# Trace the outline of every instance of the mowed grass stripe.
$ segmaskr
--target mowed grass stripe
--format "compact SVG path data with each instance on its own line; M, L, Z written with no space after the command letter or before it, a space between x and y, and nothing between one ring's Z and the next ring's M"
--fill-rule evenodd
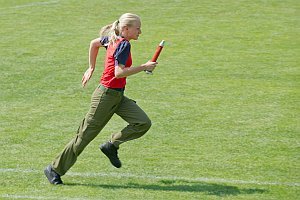
M266 181L246 180L239 180L229 179L210 177L197 177L193 178L174 176L165 176L145 175L141 175L130 173L114 173L94 172L68 172L67 175L70 176L91 177L115 177L145 179L149 179L166 180L164 179L173 180L194 181L199 181L203 182L216 183L238 184L245 184L264 185L268 185L289 186L300 186L300 183L296 182L270 182ZM41 170L31 169L26 169L0 168L0 173L41 173Z

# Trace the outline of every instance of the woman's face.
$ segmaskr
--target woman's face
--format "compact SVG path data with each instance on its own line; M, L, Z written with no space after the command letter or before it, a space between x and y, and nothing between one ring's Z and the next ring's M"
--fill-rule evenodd
M138 21L131 26L129 26L125 27L124 34L123 33L124 38L128 40L128 41L132 39L134 40L138 40L139 35L142 33L141 30L141 23L142 22Z

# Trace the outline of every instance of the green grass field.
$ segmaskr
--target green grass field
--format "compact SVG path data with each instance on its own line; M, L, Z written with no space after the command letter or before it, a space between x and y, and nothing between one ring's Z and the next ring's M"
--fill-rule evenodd
M117 1L113 0L0 0L0 43L1 49L0 108L0 199L129 199L161 199L166 200L183 199L299 199L300 193L300 63L299 54L300 2L296 0L225 0L206 0L202 1L188 0ZM81 78L88 65L88 49L90 41L98 36L98 32L101 27L114 21L126 11L141 15L143 33L138 41L132 41L133 64L140 65L150 59L158 43L164 38L168 43L159 59L159 65L152 76L141 73L128 78L126 96L136 100L152 119L153 126L144 137L121 145L119 154L124 166L120 169L113 168L97 147L107 140L112 132L118 131L127 124L115 115L97 138L87 147L71 170L62 178L66 185L60 186L50 185L42 171L63 148L73 136L89 107L91 94L97 85L103 68L104 49L100 50L96 71L85 89L81 88Z

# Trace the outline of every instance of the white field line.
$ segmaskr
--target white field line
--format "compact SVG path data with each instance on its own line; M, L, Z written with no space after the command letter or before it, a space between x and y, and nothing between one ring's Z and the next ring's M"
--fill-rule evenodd
M37 196L21 195L9 194L5 194L0 196L1 198L14 199L51 199L68 200L86 200L86 198L72 198L66 197L68 198L60 197L55 197ZM88 200L91 200L91 198L88 198Z
M59 0L50 0L52 1L48 1L34 2L22 5L18 5L4 8L1 8L1 10L4 9L20 9L28 7L42 6L51 4L55 4L59 2Z
M170 176L166 176L144 175L140 175L129 173L114 173L86 172L85 173L79 172L69 172L65 175L71 176L90 177L111 177L122 178L120 177L128 178L147 179L166 180L164 179L171 180L193 181L195 181L217 183L238 184L246 184L263 185L267 185L288 186L298 187L300 186L300 182L269 182L265 181L247 180L242 180L228 179L218 178L200 177L190 178L186 177ZM4 168L0 168L0 173L36 173L34 174L42 173L43 170L25 169Z

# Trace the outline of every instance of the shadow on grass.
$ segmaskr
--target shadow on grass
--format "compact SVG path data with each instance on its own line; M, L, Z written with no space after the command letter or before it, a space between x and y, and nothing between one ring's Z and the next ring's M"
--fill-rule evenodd
M94 187L98 188L99 187L107 189L140 189L147 190L164 191L168 191L191 192L198 192L208 194L208 195L225 196L233 195L234 196L242 194L260 194L266 192L266 190L258 189L254 188L248 189L239 189L238 187L212 183L198 182L180 181L162 180L155 184L141 184L130 182L129 183L120 185L116 184L112 185L113 184L96 184L74 183L67 183L64 185L71 186L81 186Z

